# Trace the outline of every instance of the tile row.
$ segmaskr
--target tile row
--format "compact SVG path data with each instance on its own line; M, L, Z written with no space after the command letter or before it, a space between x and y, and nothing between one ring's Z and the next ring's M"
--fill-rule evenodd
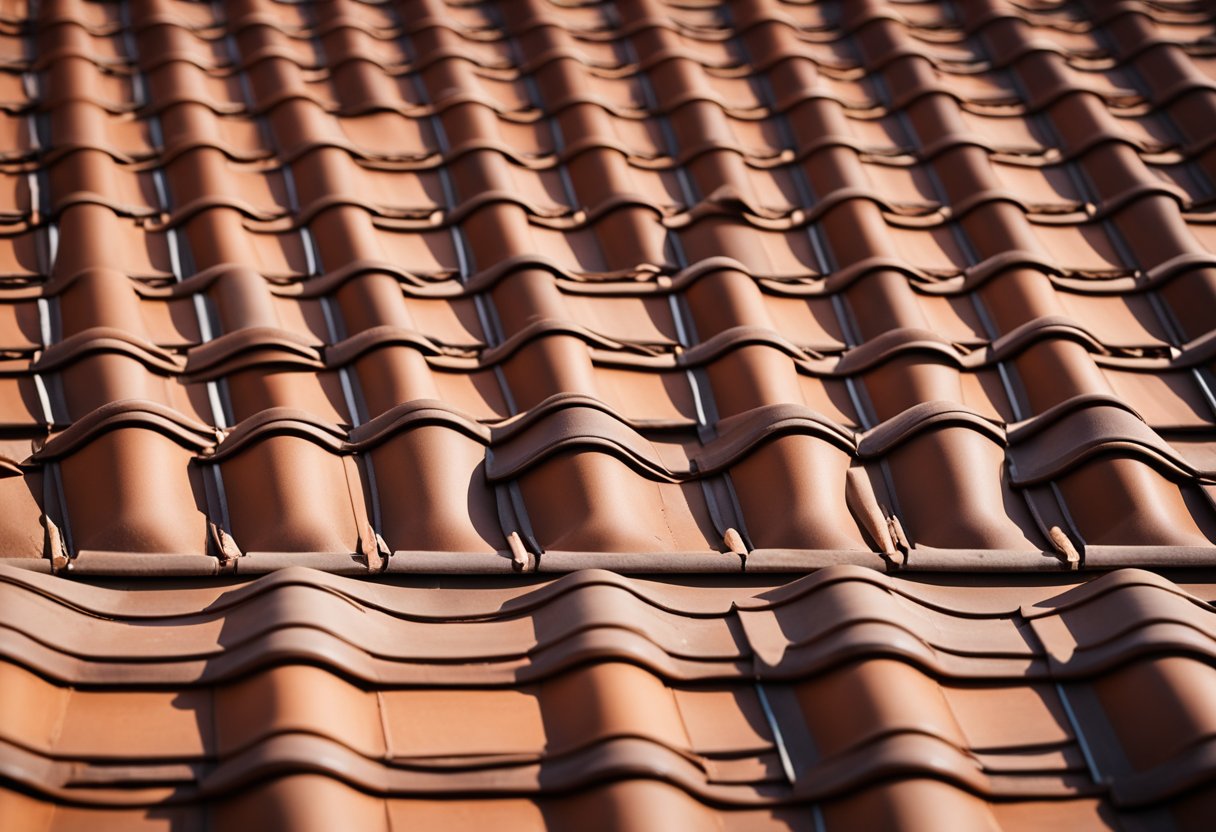
M1213 665L1216 625L1206 585L1180 586L1150 573L1125 569L1088 582L962 587L900 581L862 569L834 567L789 584L674 586L590 571L548 582L500 587L373 585L297 568L229 588L107 590L0 567L4 627L13 635L0 674L0 740L7 761L0 775L0 817L21 827L64 828L88 818L92 828L144 828L168 818L193 830L248 824L293 796L299 804L279 817L279 828L320 829L327 818L378 815L374 829L472 823L494 811L511 826L565 828L577 812L600 806L604 828L661 818L742 828L1031 829L1051 814L1085 826L1114 822L1131 829L1199 829L1210 806ZM1150 690L1158 707L1146 712L1141 699Z
M265 154L256 121L243 115L279 119L278 108L304 112L313 127L279 152L292 157L292 144L340 140L339 123L373 135L398 127L393 156L422 159L461 148L441 133L507 119L480 138L534 158L581 149L588 142L607 148L625 143L638 159L683 158L721 144L737 147L756 160L779 160L793 152L802 157L826 138L798 130L808 103L828 102L856 118L846 119L847 130L826 137L886 153L921 150L907 132L906 111L927 95L956 98L971 142L982 142L1014 156L1060 152L1058 137L1026 109L1039 110L1080 89L1096 93L1115 120L1089 141L1105 138L1158 152L1188 146L1204 166L1207 131L1186 129L1202 109L1193 98L1211 93L1212 79L1167 79L1163 96L1136 66L1111 71L1091 50L1079 50L1096 69L1077 69L1066 57L1041 46L1046 38L1063 33L1051 27L1031 27L1018 16L1002 17L997 7L981 14L983 28L967 42L971 61L951 63L933 54L945 39L934 29L936 42L914 37L890 14L854 15L867 23L855 34L858 67L833 68L815 61L813 45L785 24L751 25L739 38L712 38L737 50L735 64L763 54L765 69L750 77L729 70L712 71L693 60L682 44L683 34L655 22L671 10L657 3L651 13L630 9L617 13L649 21L623 42L638 62L634 74L601 63L569 48L572 32L559 24L529 30L547 43L523 43L481 31L474 40L437 27L427 33L448 32L458 46L440 40L408 50L436 57L423 68L408 74L356 56L368 51L363 41L394 44L390 36L339 37L356 29L329 29L351 56L324 55L322 69L310 69L325 48L265 23L224 37L212 36L212 49L224 49L232 60L257 59L239 70L209 69L166 32L197 42L199 35L166 23L150 32L142 50L129 35L114 35L151 67L138 74L89 57L63 42L86 30L50 20L39 25L37 51L57 57L31 73L12 70L3 76L12 87L10 111L36 105L54 136L47 149L81 146L130 154L145 155L153 135L169 149L177 138L160 120L182 120L178 109L207 111L216 126L194 139L246 154ZM465 58L473 44L517 54L554 56L522 80L512 78L501 57L484 66ZM922 62L933 77L902 96L891 81L900 62ZM1025 38L1000 36L1006 27L1028 25L1036 47L1026 49ZM250 4L249 15L272 20L275 3ZM995 62L985 54L1002 55L1001 81L982 73ZM600 38L585 43L615 50L623 45ZM1183 51L1176 41L1156 38L1163 50ZM331 5L340 19L358 3ZM302 49L316 56L302 67L294 58ZM1050 62L1056 75L1036 74L1037 63ZM1207 67L1201 56L1186 56L1191 66ZM1112 19L1110 28L1127 25L1124 17ZM833 51L855 51L853 40ZM114 146L125 136L126 153ZM1036 91L1023 101L1023 86Z
M1145 51L1162 42L1187 50L1207 70L1202 40L1216 30L1209 13L1167 9L1161 4L1103 10L1097 23L1078 20L1067 4L1024 9L1009 3L985 9L983 15L962 18L940 3L902 3L897 6L761 2L739 7L642 2L590 3L572 7L535 0L518 4L508 16L492 3L411 2L389 6L336 0L285 8L273 3L231 3L221 7L157 0L124 6L68 1L41 4L32 26L12 27L4 34L9 67L36 68L63 54L86 57L103 66L149 67L140 52L163 51L214 72L243 68L263 58L256 49L243 61L223 46L225 36L256 45L258 36L280 36L289 48L277 51L305 68L322 70L339 66L355 56L393 72L420 68L428 54L454 52L486 69L527 71L560 57L574 57L592 70L621 76L664 60L686 59L725 77L742 76L772 67L795 42L801 55L830 73L853 78L867 70L849 43L878 18L900 25L942 71L977 76L977 84L994 84L985 73L1007 68L1032 48L1012 48L989 55L978 41L983 29L1008 18L1036 29L1035 50L1054 50L1076 67L1130 86L1108 59L1118 59L1100 33L1122 16L1137 12L1150 18L1159 34L1139 47ZM44 53L32 62L20 45L20 36L36 30ZM642 60L629 44L648 44L654 38L665 46ZM167 50L151 35L173 41Z
M106 404L123 399L149 399L216 427L228 428L270 407L287 407L339 425L360 425L414 399L442 399L477 421L492 422L529 410L557 393L576 393L602 400L636 428L687 427L774 404L802 404L851 429L870 428L925 401L956 401L997 422L1017 423L1080 395L1115 395L1159 431L1210 431L1216 416L1210 390L1214 339L1208 334L1178 349L1152 336L1111 345L1068 314L1037 317L993 341L940 326L941 318L929 315L923 325L887 330L849 349L827 330L817 343L795 325L828 305L764 295L760 309L786 314L785 319L735 322L695 343L680 343L667 297L567 298L578 317L542 317L492 344L462 325L477 324L475 299L399 301L399 320L374 320L330 344L323 313L347 310L373 290L394 291L391 276L365 275L343 291L345 303L265 294L259 308L234 308L233 294L263 287L259 277L232 271L199 295L142 297L118 274L95 273L77 281L52 309L31 299L9 307L10 337L0 371L5 396L0 426L33 437L69 426ZM709 279L691 295L698 304L730 290L756 291L747 276L728 272ZM212 324L211 340L189 346L199 335L198 302L244 317L237 328ZM1045 362L1067 375L1030 390ZM39 339L59 321L78 324L43 346ZM109 311L86 304L109 289ZM504 293L525 283L550 284L522 276L505 284ZM953 311L951 305L927 303L912 310ZM711 395L715 414L696 404L701 394ZM1122 304L1096 304L1096 310L1127 310ZM89 321L100 310L126 313ZM1112 319L1090 318L1109 327Z
M111 112L90 99L53 103L41 112L0 112L0 134L5 137L4 165L48 163L81 150L95 150L126 163L165 165L198 145L220 150L235 160L290 162L315 148L343 148L367 167L391 169L428 169L488 146L527 168L552 168L593 151L615 151L638 171L670 171L707 155L727 152L740 158L738 163L761 171L816 154L824 146L843 146L872 158L876 166L897 167L930 161L949 147L969 144L984 147L1009 168L1039 168L1082 157L1099 144L1123 144L1153 165L1161 177L1204 199L1209 198L1210 144L1199 122L1184 136L1163 110L1112 114L1110 123L1078 149L1066 150L1043 120L1015 114L959 110L964 129L934 145L922 148L907 132L902 114L867 117L841 106L840 132L816 136L793 104L785 113L747 119L712 104L683 108L668 118L614 113L593 101L563 108L550 118L511 118L476 99L432 117L413 116L387 109L352 115L329 113L310 100L291 99L258 116L222 112L184 99L148 116ZM263 127L283 106L295 110L308 127L302 135L266 135ZM443 134L452 129L468 131L470 122L479 122L484 137L449 142ZM162 128L162 121L180 125L188 116L199 134ZM1034 171L1010 170L1010 178L1034 182Z
M842 561L882 568L1097 568L1122 563L1203 563L1216 539L1216 466L1210 434L1161 436L1117 397L1097 394L1070 399L1033 418L1007 427L960 403L926 400L865 431L850 430L802 404L765 405L715 421L636 428L597 399L569 392L551 396L523 414L488 425L439 400L413 399L352 430L289 407L263 409L229 430L217 429L155 402L127 399L104 405L16 459L23 440L9 440L1 485L8 510L2 522L5 554L36 568L154 572L262 571L299 561L352 572L566 570L599 564L632 572L804 568Z
M883 268L902 272L934 294L960 294L1012 267L1035 267L1058 284L1083 294L1116 294L1167 281L1181 273L1211 268L1216 229L1206 216L1178 212L1173 198L1146 187L1101 219L1078 221L1078 215L1039 216L1022 212L1020 202L985 192L958 218L936 208L915 216L901 212L868 185L834 189L810 211L795 207L785 219L767 219L730 198L698 202L688 212L672 203L668 212L625 190L606 195L599 211L542 206L510 188L471 188L471 197L453 210L378 204L370 188L360 203L354 190L324 187L343 167L319 165L308 180L309 208L260 207L239 188L226 191L198 183L176 211L166 212L103 196L87 180L105 168L84 166L86 173L69 178L80 190L65 193L63 206L37 226L21 219L0 233L0 282L9 286L37 283L64 284L88 267L113 268L143 282L183 280L212 268L242 266L276 283L298 283L347 270L351 261L369 261L418 284L454 282L430 289L432 294L453 295L485 288L508 273L531 266L547 269L560 278L588 283L626 279L640 291L655 291L654 282L715 258L725 258L758 279L790 286L790 293L829 294L865 274ZM1180 250L1142 259L1121 248L1150 203L1164 198L1176 210ZM1016 228L1020 239L1003 244L972 231L976 216L1002 212L1018 220L1000 229L1006 235ZM67 235L87 243L80 252L62 251L58 241ZM864 227L873 239L853 242L842 232L848 227ZM102 237L122 244L101 253L88 243ZM497 177L470 165L478 180L489 184ZM25 199L15 190L13 217ZM186 171L194 177L207 170L204 165ZM498 229L496 237L483 233L487 226ZM95 261L82 262L86 253L99 255Z
M619 154L621 180L609 188L585 175L587 166L576 158L543 166L519 164L498 147L441 165L404 169L367 162L348 149L316 146L303 150L288 167L229 159L218 148L196 147L175 155L162 167L120 161L102 151L83 148L57 158L36 173L21 165L0 173L0 215L6 248L21 248L20 236L48 223L60 222L72 206L98 204L136 222L136 229L151 234L185 226L206 210L226 208L242 215L251 232L268 234L306 227L326 211L339 206L361 206L400 229L422 231L457 225L486 204L505 203L524 209L533 224L560 232L589 228L613 212L637 213L636 222L653 223L656 231L685 228L710 217L741 221L763 231L803 234L841 204L857 199L873 203L897 236L919 233L948 237L953 224L985 205L1004 202L1021 209L1047 252L1069 252L1060 261L1071 271L1101 273L1120 261L1101 224L1139 199L1157 194L1175 200L1199 239L1210 240L1212 194L1205 178L1188 163L1148 164L1149 179L1098 203L1071 180L1068 165L1035 166L998 159L990 162L998 187L949 204L935 187L932 166L883 157L863 156L856 182L815 195L808 174L814 166L777 160L769 165L739 164L733 149L710 151L678 168L664 169L631 148L583 145L586 152ZM490 187L457 189L452 175L468 167L467 174ZM938 243L949 261L966 260L946 239ZM909 262L929 272L936 266L912 255Z

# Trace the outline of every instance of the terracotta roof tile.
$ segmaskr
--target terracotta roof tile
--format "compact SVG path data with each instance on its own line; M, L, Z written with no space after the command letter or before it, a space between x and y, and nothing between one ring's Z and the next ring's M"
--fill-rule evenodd
M1207 828L1211 814L1212 567L1216 564L1216 190L1216 17L1197 2L646 0L604 2L17 0L0 5L0 633L0 828L425 828L1022 829Z

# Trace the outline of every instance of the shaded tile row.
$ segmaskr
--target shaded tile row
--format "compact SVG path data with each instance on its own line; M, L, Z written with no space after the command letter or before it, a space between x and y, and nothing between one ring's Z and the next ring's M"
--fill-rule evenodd
M273 818L277 829L319 829L338 816L374 819L369 829L472 827L492 815L511 828L565 828L592 810L592 828L636 828L667 821L734 828L1033 829L1052 819L1091 828L1201 829L1209 809L1213 615L1209 585L1180 586L1146 572L1125 569L1085 583L1001 583L968 587L884 578L869 570L837 566L789 584L656 584L592 570L541 584L473 587L370 584L295 568L236 587L103 589L0 567L4 625L14 636L0 669L1 819L23 828L220 828Z

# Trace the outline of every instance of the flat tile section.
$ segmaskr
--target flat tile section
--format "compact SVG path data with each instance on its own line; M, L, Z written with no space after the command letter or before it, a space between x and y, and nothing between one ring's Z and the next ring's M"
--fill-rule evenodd
M0 826L6 829L177 830L356 828L374 830L570 829L991 830L1090 829L1207 830L1215 807L1216 584L1176 584L1148 571L1125 569L1087 580L955 584L909 580L843 564L788 583L654 582L594 569L543 580L368 582L295 567L241 585L107 589L0 565L0 617L5 649L0 665Z
M1034 570L1212 564L1216 537L1216 187L1216 24L1210 10L1188 2L785 2L781 0L568 2L176 0L13 0L0 19L0 557L31 568L98 574L256 574L295 564L339 572L675 571L805 570L840 563L890 570Z

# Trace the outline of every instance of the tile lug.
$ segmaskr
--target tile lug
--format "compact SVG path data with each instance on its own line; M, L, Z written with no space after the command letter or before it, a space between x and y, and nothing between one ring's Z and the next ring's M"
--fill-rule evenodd
M511 550L513 570L517 572L535 571L537 566L536 557L527 550L521 537L518 532L512 531L506 539Z
M43 514L46 542L46 548L53 572L58 572L70 567L70 559L61 532L50 516Z
M724 536L724 543L729 550L745 560L748 553L747 547L740 534L734 527L726 529Z
M360 551L366 562L369 572L385 572L390 555L390 551L381 535L373 531L368 526L365 530L365 535L361 537L359 543Z
M1079 569L1081 559L1080 554L1069 537L1059 526L1053 525L1049 530L1050 539L1058 554L1071 571Z

